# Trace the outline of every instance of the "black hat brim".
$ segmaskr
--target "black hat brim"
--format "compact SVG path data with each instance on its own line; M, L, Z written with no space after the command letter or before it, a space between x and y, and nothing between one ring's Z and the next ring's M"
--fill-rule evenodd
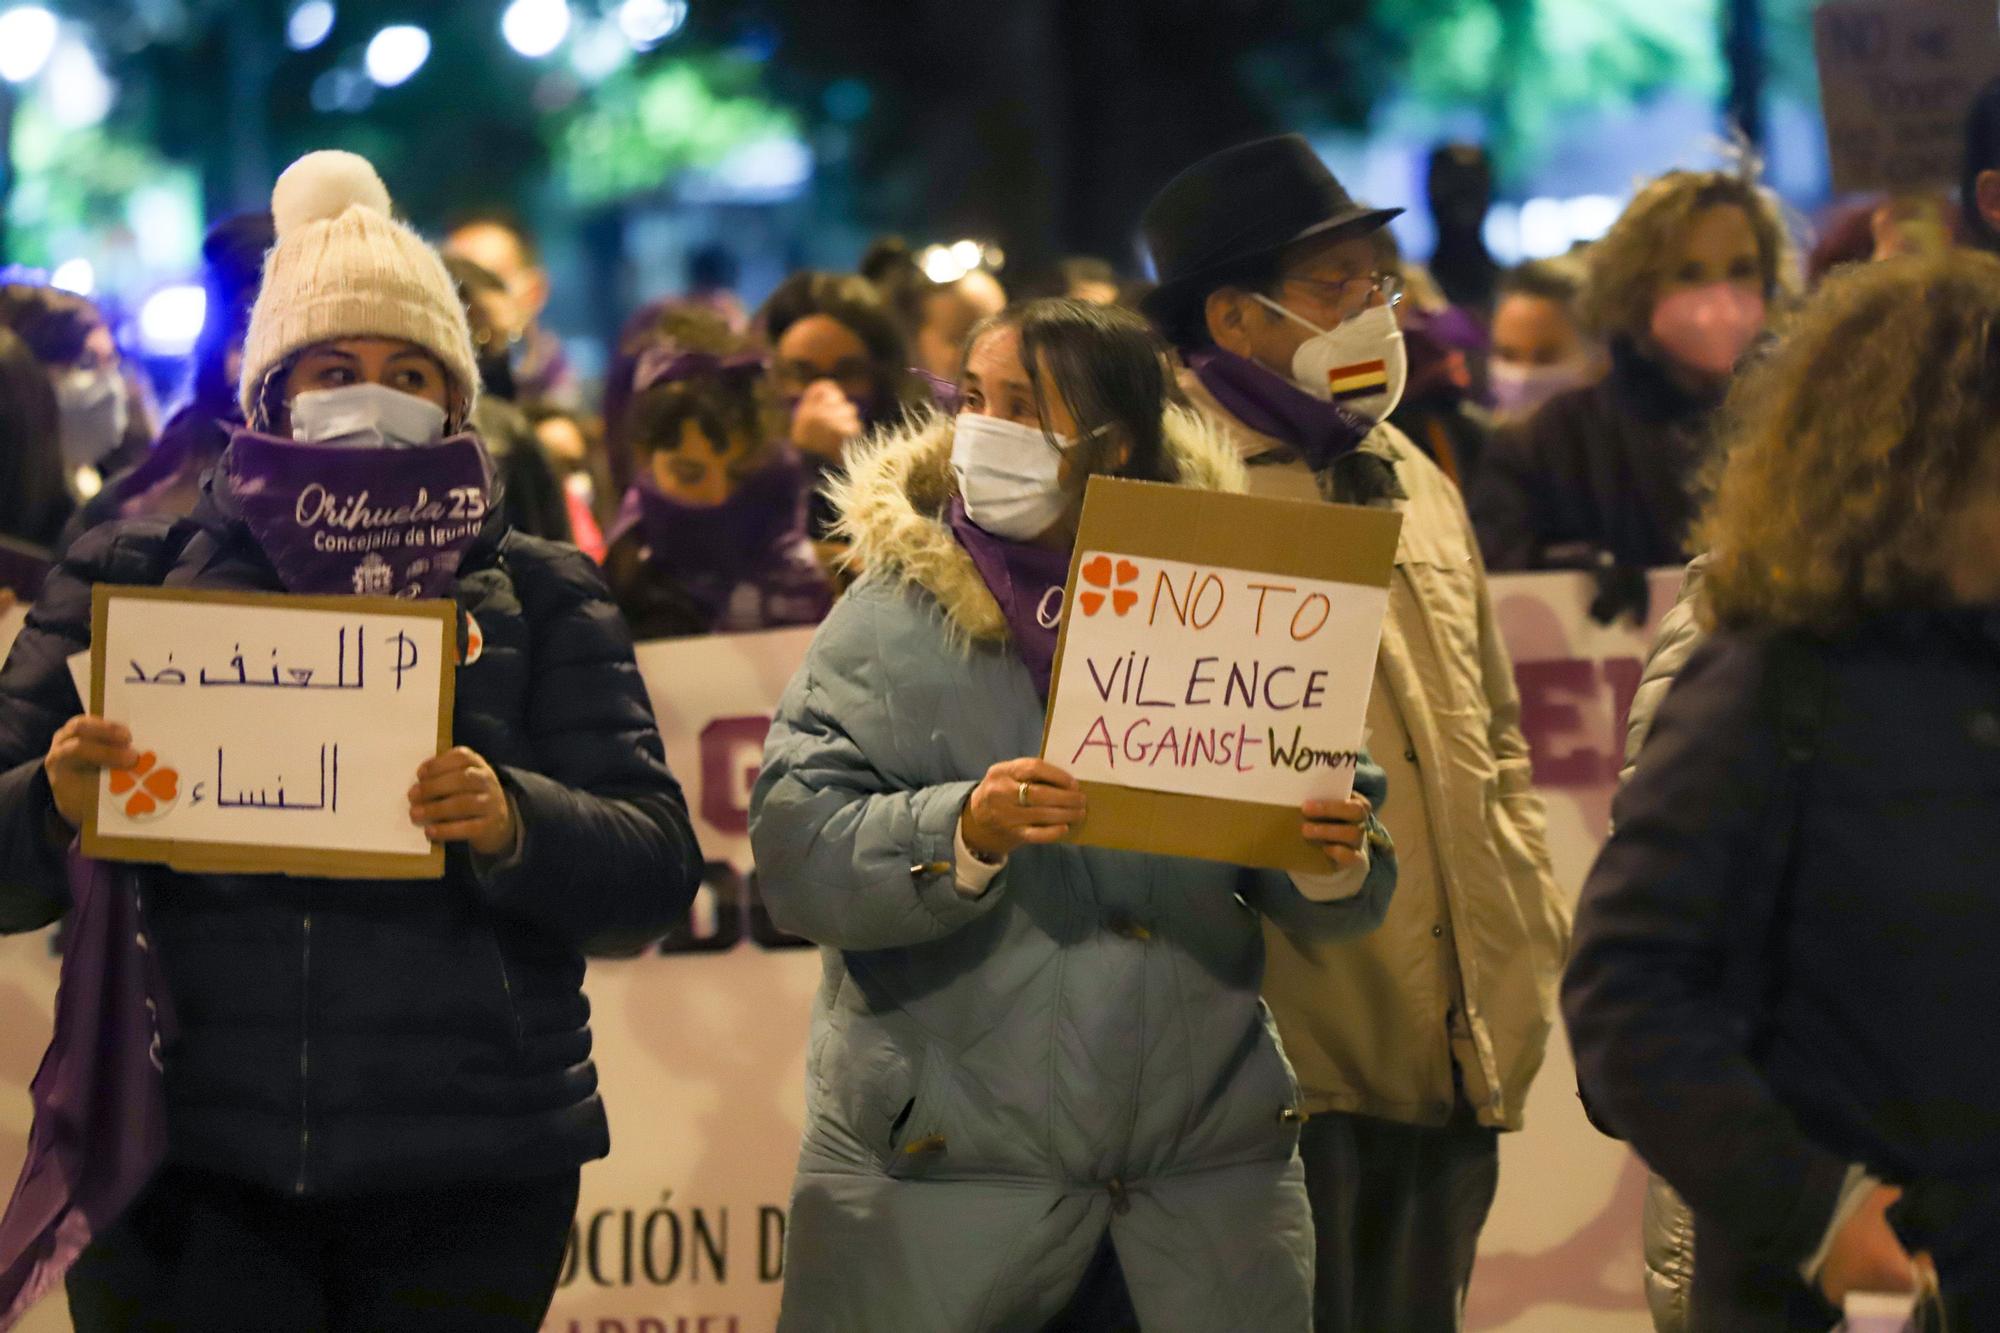
M1340 212L1281 241L1236 252L1156 287L1139 301L1141 312L1163 329L1171 332L1186 303L1197 296L1206 297L1217 275L1249 260L1280 252L1303 242L1345 231L1355 237L1374 233L1407 211L1402 208L1356 208Z

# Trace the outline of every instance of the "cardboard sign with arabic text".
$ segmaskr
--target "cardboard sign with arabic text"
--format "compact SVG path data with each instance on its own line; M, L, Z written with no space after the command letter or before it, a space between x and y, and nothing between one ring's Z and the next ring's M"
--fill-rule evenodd
M1402 518L1393 511L1249 497L1146 483L1092 479L1072 563L1042 756L1084 782L1090 812L1074 839L1080 843L1300 871L1326 870L1324 855L1300 836L1300 805L1309 798L1340 799L1351 791Z
M128 726L142 758L136 770L105 772L82 844L87 854L105 859L164 863L188 872L289 874L357 878L435 878L443 872L443 855L409 819L406 795L420 763L450 746L459 625L451 602L352 597L313 597L99 585L94 591L91 712Z

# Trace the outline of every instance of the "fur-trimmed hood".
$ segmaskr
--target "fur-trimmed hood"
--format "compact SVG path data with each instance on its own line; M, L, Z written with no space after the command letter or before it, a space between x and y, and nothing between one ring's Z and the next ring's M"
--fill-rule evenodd
M920 586L936 598L954 631L971 641L1002 642L1010 636L1005 617L970 557L951 531L946 514L959 489L950 462L953 445L953 419L931 412L904 426L874 436L850 449L844 471L827 485L827 493L839 517L834 533L852 544L845 560L858 571ZM1224 431L1206 418L1186 409L1168 408L1163 419L1166 450L1184 487L1240 493L1247 489L1245 466Z

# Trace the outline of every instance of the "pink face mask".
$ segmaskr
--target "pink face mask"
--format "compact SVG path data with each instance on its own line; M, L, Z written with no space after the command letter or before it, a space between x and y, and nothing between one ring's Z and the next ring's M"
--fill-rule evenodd
M1687 368L1718 376L1728 376L1766 322L1766 303L1763 297L1731 283L1719 283L1677 291L1659 301L1654 309L1650 329L1652 337L1667 354Z

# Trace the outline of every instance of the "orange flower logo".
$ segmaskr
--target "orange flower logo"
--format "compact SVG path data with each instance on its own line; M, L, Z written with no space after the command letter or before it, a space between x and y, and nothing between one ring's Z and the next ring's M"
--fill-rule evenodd
M1100 555L1080 570L1084 583L1099 589L1108 589L1114 614L1124 617L1138 601L1138 591L1122 586L1134 583L1140 575L1140 568L1130 560L1120 559L1114 565L1110 556ZM1078 599L1085 616L1095 616L1106 602L1106 591L1083 591ZM1117 587L1113 587L1114 577Z
M124 813L129 819L140 820L155 818L163 814L173 806L179 794L179 779L176 769L159 765L156 754L149 751L141 754L137 762L131 769L114 771L110 776L110 790L114 796L122 797Z

